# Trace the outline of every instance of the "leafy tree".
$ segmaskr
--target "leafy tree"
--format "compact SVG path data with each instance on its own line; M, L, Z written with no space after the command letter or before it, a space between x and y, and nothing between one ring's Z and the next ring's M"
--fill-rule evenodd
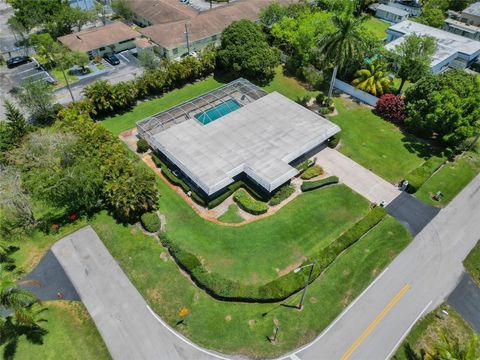
M451 70L440 74L432 74L423 78L405 92L405 110L406 118L405 123L412 132L424 137L435 137L446 144L452 146L458 146L465 140L479 134L480 104L480 86L475 77L460 70Z
M364 17L355 17L344 15L337 15L332 16L331 20L335 28L333 32L325 33L318 42L319 52L323 54L326 60L334 64L333 72L327 99L329 103L333 90L334 83L339 67L341 70L347 62L349 58L353 58L356 54L361 51L363 44L362 30L361 26L365 19Z
M87 86L83 89L83 93L88 100L92 103L94 109L94 114L96 115L108 112L114 110L113 97L113 92L111 84L105 80L99 80Z
M249 20L241 20L231 23L222 33L221 47L218 51L218 59L223 68L238 76L244 76L248 78L263 81L267 81L274 77L274 68L279 64L279 51L269 46L264 35L257 24Z
M266 28L270 28L275 23L279 21L286 16L288 11L286 7L281 5L277 1L271 3L267 6L261 9L259 17L261 25Z
M157 58L152 50L146 49L148 50L142 50L138 52L138 59L141 67L145 69L146 70L153 70L159 67L160 63L159 59Z
M440 28L443 26L445 18L444 11L438 8L428 8L428 7L423 9L421 15L413 19L416 21L426 25L438 28Z
M39 62L48 68L52 68L56 65L55 63L55 59L59 53L67 51L63 48L56 40L55 41L49 33L41 33L39 34L32 34L29 40L30 44L36 48L36 57Z
M436 43L434 38L426 36L419 36L414 34L406 36L402 42L394 48L390 55L392 59L397 76L402 80L398 91L401 92L406 81L415 82L430 72L430 65L434 54L436 50Z
M29 79L23 82L19 88L17 93L15 94L19 101L21 106L23 106L38 123L45 124L51 122L55 114L55 108L54 103L55 97L53 93L53 89L51 85L43 81L36 81Z
M123 18L128 21L132 21L134 17L134 13L131 7L129 0L114 0L112 3L112 7L115 13L119 16Z
M369 92L375 96L381 96L390 89L391 84L391 80L388 74L385 70L385 64L380 61L372 61L366 69L358 70L355 74L355 78L351 83L358 89Z
M385 119L391 121L395 123L399 123L403 122L405 118L404 105L404 101L403 97L397 95L391 94L386 94L381 96L376 105L375 109L375 113Z

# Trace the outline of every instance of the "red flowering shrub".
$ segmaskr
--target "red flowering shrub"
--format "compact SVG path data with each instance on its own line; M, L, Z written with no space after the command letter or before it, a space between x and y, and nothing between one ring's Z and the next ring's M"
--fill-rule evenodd
M404 101L403 97L397 95L391 94L385 94L380 97L377 103L375 110L375 113L380 116L386 120L397 123L403 123L405 118L404 107Z
M69 220L74 221L78 218L76 214L73 214L69 216Z

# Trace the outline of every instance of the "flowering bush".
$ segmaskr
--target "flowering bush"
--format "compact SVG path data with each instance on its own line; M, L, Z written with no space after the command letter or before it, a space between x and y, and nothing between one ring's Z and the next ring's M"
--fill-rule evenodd
M403 97L397 95L391 94L386 94L381 96L377 103L375 110L375 113L380 116L386 120L397 123L401 123L405 120L404 105L404 101Z
M77 220L78 217L77 214L73 214L68 217L69 219L69 220L73 221Z

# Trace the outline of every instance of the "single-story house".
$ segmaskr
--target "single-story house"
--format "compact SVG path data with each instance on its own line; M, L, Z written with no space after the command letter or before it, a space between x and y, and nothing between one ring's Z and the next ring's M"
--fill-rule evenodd
M461 10L460 21L461 21L467 24L476 26L480 26L480 1L472 4L462 11Z
M443 29L451 33L455 34L475 40L480 41L480 26L470 25L454 19L452 18L447 18L444 22Z
M437 48L432 60L431 67L431 71L435 73L439 72L448 67L455 68L467 68L480 57L480 42L463 37L446 31L408 20L394 25L387 29L387 39L388 43L385 47L391 50L404 41L405 37L412 34L420 36L428 36L433 37L436 41Z
M381 4L380 5L376 7L375 14L376 17L390 22L393 23L397 23L408 19L410 13L406 11L389 5Z
M141 36L141 34L123 23L118 21L101 27L93 28L78 32L59 37L58 40L72 51L79 51L87 53L90 57L97 56L101 56L107 53L115 53L134 48L136 47L135 40Z

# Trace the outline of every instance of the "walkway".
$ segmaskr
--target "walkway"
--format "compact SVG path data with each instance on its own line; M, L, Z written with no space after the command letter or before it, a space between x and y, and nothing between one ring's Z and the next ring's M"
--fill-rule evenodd
M146 302L121 269L92 228L88 226L60 240L52 247L52 251L62 266L75 287L80 297L94 321L113 359L156 359L161 360L196 359L200 360L218 358L204 353L183 340L178 334L173 334L170 329L162 324L149 309Z

